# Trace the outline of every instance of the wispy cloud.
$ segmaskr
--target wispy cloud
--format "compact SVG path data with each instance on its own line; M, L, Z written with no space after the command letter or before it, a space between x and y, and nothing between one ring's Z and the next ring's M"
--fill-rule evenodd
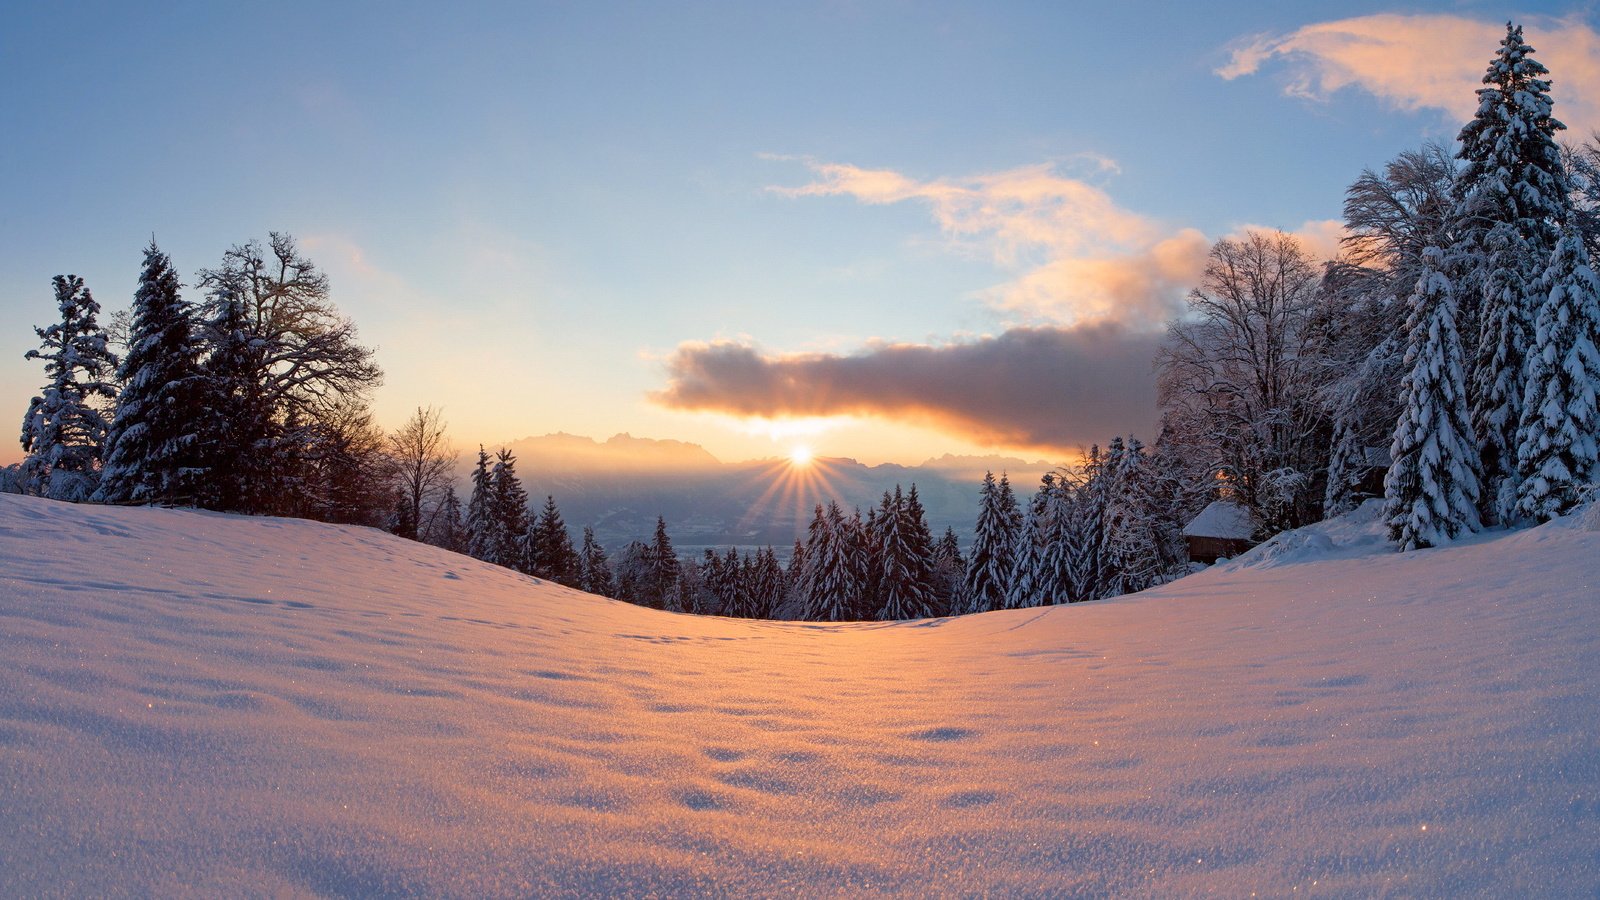
M1288 95L1321 101L1346 88L1364 90L1396 108L1409 111L1441 110L1457 121L1470 117L1477 108L1475 93L1488 62L1504 34L1504 23L1444 14L1419 15L1379 14L1310 24L1285 34L1261 34L1244 39L1231 49L1229 62L1215 71L1226 80L1255 74L1276 61ZM1579 18L1524 17L1525 37L1552 74L1557 115L1580 137L1600 125L1600 98L1592 86L1600 83L1600 34Z
M1057 165L1048 163L955 178L918 179L891 169L873 169L842 163L801 160L816 177L802 186L770 188L788 198L846 196L866 204L922 203L941 232L963 250L985 256L1013 276L984 294L992 307L1017 320L1071 325L1114 321L1135 329L1159 327L1181 298L1184 287L1202 269L1206 243L1197 231L1169 229L1160 222L1120 206L1101 186L1062 173ZM1097 175L1117 173L1116 161L1092 154L1074 160Z
M944 345L892 344L873 346L852 354L767 354L752 344L740 342L686 343L667 360L669 384L650 399L667 408L763 418L846 416L891 419L936 427L992 446L1070 451L1130 430L1151 436L1155 425L1155 393L1151 362L1160 336L1111 322L1072 327L1013 328L999 335Z

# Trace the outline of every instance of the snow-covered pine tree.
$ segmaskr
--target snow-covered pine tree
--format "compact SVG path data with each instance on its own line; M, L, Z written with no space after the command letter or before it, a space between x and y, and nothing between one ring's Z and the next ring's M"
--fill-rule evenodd
M899 620L934 616L935 603L931 563L931 549L928 545L922 507L913 487L909 497L903 495L897 484L892 500L886 495L878 520L879 607L872 614L880 620Z
M179 297L179 280L167 255L152 241L144 252L144 263L133 305L127 352L117 373L121 389L107 437L105 463L94 499L100 502L170 503L180 501L194 502L201 440L197 430L202 418L199 349L195 336L196 324L192 308Z
M262 347L251 337L244 300L224 288L216 290L208 301L209 316L201 323L207 353L201 367L203 416L202 445L205 473L200 506L223 510L252 510L260 508L276 433L269 406L253 375L261 366Z
M1517 437L1524 391L1525 356L1539 304L1538 283L1570 206L1569 187L1554 132L1565 128L1553 115L1546 68L1532 57L1533 49L1524 42L1521 27L1507 23L1507 32L1484 77L1477 114L1461 129L1459 158L1465 163L1457 186L1459 243L1456 248L1469 272L1464 274L1478 287L1475 307L1461 311L1476 327L1474 356L1468 387L1471 423L1478 440L1483 489L1479 507L1488 519L1510 518L1516 513Z
M779 564L774 548L767 546L757 553L754 577L751 588L751 616L755 618L771 618L785 599L787 591L787 580L783 567Z
M1006 592L1000 608L1009 609L1025 608L1041 604L1042 600L1037 583L1040 562L1043 555L1039 533L1040 529L1042 512L1037 503L1031 503L1024 517L1013 555L1012 570L1006 581Z
M852 570L854 552L848 523L837 503L831 500L825 512L818 504L808 535L798 590L801 602L799 610L800 618L809 621L849 621L855 618L856 591L858 587Z
M1021 556L1016 563L1016 570L1008 603L1013 607L1049 605L1068 602L1070 592L1067 582L1070 576L1068 561L1067 520L1070 510L1070 487L1052 471L1042 475L1040 486L1030 502L1028 513L1031 524L1024 524L1024 534L1032 530L1031 548L1027 538L1019 536L1019 553L1026 552L1032 554L1025 575Z
M489 466L489 455L481 444L479 453L471 478L472 487L466 512L465 527L467 538L466 552L473 557L482 560L488 560L494 541L494 532L491 514L493 488Z
M1095 530L1097 573L1093 589L1086 599L1100 599L1121 593L1121 562L1117 550L1117 535L1119 520L1119 508L1123 500L1127 446L1121 436L1116 436L1108 444L1103 455L1098 476L1092 486L1098 508L1097 526Z
M730 547L722 561L728 575L719 598L722 606L722 614L733 617L751 618L756 616L755 609L758 603L755 597L756 564L748 554L739 554L736 548Z
M980 506L973 546L970 553L963 589L962 613L983 612L1001 608L1005 600L1007 580L1011 573L1013 553L1020 524L1015 521L1015 501L1005 477L997 484L992 472L986 472L980 491Z
M645 557L643 584L640 585L644 604L657 609L679 609L678 585L680 573L680 564L665 525L664 517L659 515L653 537Z
M641 606L648 605L645 588L648 578L647 570L650 547L643 542L635 540L630 542L613 558L612 569L616 591L614 595L615 599Z
M547 494L547 501L527 535L527 548L531 575L571 587L579 586L579 561L566 527L552 496Z
M1385 508L1390 537L1402 551L1436 545L1479 526L1477 507L1480 491L1479 460L1466 405L1466 378L1459 337L1455 325L1455 296L1443 271L1444 253L1431 248L1411 301L1411 312L1407 323L1408 347L1405 359L1406 373L1401 385L1402 410L1391 448L1392 464L1385 477Z
M1002 472L999 482L999 503L1002 516L1007 532L1012 538L1014 543L1016 535L1020 532L1022 521L1022 511L1006 472Z
M592 526L585 526L583 530L582 546L579 558L580 562L580 578L579 589L595 595L609 597L614 596L615 586L614 581L604 547L596 540Z
M27 455L19 468L23 491L57 499L79 502L89 499L97 487L108 428L104 409L117 394L109 382L118 363L108 347L107 337L97 321L100 308L79 276L55 276L53 284L60 322L35 330L41 342L40 349L27 351L24 358L44 360L48 380L40 396L33 397L22 423L21 446Z
M416 520L412 516L412 510L401 492L394 491L391 511L384 527L392 534L412 540L418 540L418 532Z
M863 619L876 618L876 614L881 606L881 593L892 588L884 583L884 559L886 532L896 526L890 519L894 501L889 492L884 490L878 509L869 509L863 525L863 535L866 545L866 565L859 589L856 618Z
M1597 438L1600 434L1600 416L1596 395L1600 388L1600 282L1591 266L1581 233L1574 227L1565 228L1540 285L1545 297L1536 316L1533 344L1528 355L1525 391L1517 444L1519 479L1517 513L1522 517L1544 522L1567 511L1578 502L1580 489L1600 478L1597 462Z
M529 567L526 549L526 537L529 532L527 495L515 471L515 455L510 449L503 448L496 454L496 460L490 474L491 490L488 511L490 538L488 542L486 561L519 571L527 572Z
M843 520L842 534L844 538L842 546L846 556L845 581L841 591L849 601L849 612L840 620L866 620L876 611L868 607L867 590L870 574L876 569L876 549L859 507L855 507L850 517Z
M1092 548L1092 542L1085 538L1083 505L1079 503L1080 491L1065 473L1057 478L1050 498L1048 522L1051 530L1044 544L1045 553L1041 565L1049 604L1071 603L1082 598L1081 569L1086 562L1086 546Z
M703 552L702 557L698 563L686 563L680 575L680 602L682 612L709 615L724 615L723 599L728 592L728 583L731 575L724 563L724 558L713 549L708 547ZM691 568L695 571L692 577L687 574Z
M959 541L952 527L947 526L947 530L934 545L933 556L933 571L935 590L935 615L952 615L963 585L966 562L961 553Z
M1107 495L1113 469L1109 462L1109 454L1102 452L1098 445L1092 445L1077 482L1073 487L1068 519L1064 522L1067 571L1065 581L1069 587L1069 603L1098 599L1102 596L1107 573L1101 553L1104 545L1104 523Z
M1119 467L1107 505L1105 519L1106 542L1104 552L1111 577L1104 589L1107 597L1140 591L1163 582L1165 575L1160 527L1154 494L1155 486L1148 455L1139 439L1130 437L1125 449L1120 455Z
M455 552L466 552L468 532L463 517L463 510L454 485L447 483L444 489L443 495L429 520L428 528L423 538L427 543Z
M1054 473L1047 473L1042 477L1040 487L1031 500L1024 517L1013 554L1012 572L1008 579L1003 608L1012 609L1051 604L1053 592L1049 585L1051 578L1050 566L1053 511Z
M1431 142L1418 149L1403 151L1378 171L1367 169L1346 190L1344 207L1345 229L1341 257L1326 266L1320 291L1326 324L1317 357L1323 386L1317 396L1334 430L1324 492L1323 516L1330 517L1347 512L1372 495L1368 474L1383 461L1371 451L1389 444L1399 415L1397 386L1401 378L1407 303L1419 276L1425 248L1452 246L1455 222L1453 193L1457 170L1453 149ZM1174 460L1165 433L1152 457L1165 465ZM1197 510L1184 510L1175 521L1187 521ZM1466 290L1466 282L1455 281L1458 290Z
M908 552L910 563L911 582L915 585L914 593L924 599L925 610L915 617L928 617L942 615L933 565L934 551L934 541L926 516L926 510L921 501L916 484L912 483L905 497L902 513L904 521L901 530Z

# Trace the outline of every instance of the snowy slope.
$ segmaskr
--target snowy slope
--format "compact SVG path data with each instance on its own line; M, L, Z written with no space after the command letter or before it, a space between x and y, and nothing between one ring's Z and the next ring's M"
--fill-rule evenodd
M1385 549L1368 514L1299 533L1163 589L1100 603L899 625L778 624L685 617L599 600L370 530L175 511L81 507L0 494L0 895L448 894L458 896L604 894L1248 894L1594 896L1600 891L1600 515L1407 555Z

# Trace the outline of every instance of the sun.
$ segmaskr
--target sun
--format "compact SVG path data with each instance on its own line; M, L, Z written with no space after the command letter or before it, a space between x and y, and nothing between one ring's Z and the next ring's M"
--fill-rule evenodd
M809 447L802 445L797 445L790 450L789 459L792 465L800 467L809 465L813 459L813 453Z

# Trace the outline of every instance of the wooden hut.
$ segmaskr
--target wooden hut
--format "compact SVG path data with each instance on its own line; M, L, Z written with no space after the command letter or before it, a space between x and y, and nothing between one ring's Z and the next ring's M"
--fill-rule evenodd
M1258 542L1253 539L1259 525L1248 509L1231 501L1219 500L1211 503L1183 528L1190 560L1209 565L1221 558L1233 557L1251 548Z

